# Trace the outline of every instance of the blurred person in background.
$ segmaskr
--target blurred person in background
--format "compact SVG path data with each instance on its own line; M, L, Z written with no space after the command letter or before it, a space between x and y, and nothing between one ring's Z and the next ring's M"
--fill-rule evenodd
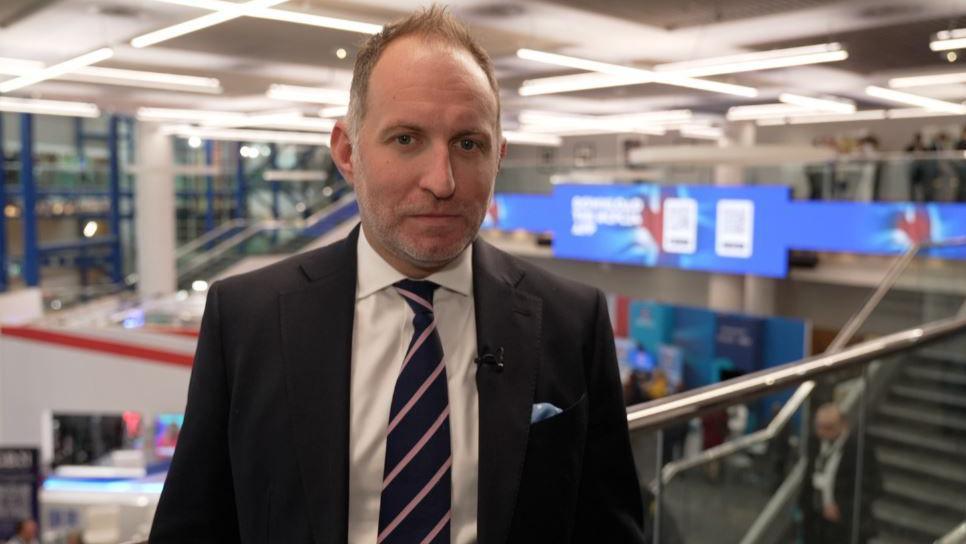
M875 526L870 506L880 487L880 473L872 445L867 439L863 447L861 488L856 488L856 473L859 467L858 432L851 429L848 422L836 404L831 402L820 405L816 412L814 420L814 433L817 440L810 441L811 477L806 479L803 489L803 499L810 508L805 509L805 544L844 544L852 542L851 538L855 511L856 490L861 489L858 537L858 543L864 543L876 535Z
M39 544L38 536L38 526L36 521L32 519L25 519L18 522L15 526L15 535L6 544Z
M955 145L955 149L963 155L955 160L956 185L955 200L959 202L966 202L966 126L964 126L961 132L958 140Z
M909 165L909 175L910 201L934 201L934 190L933 183L938 174L938 163L935 156L923 156L924 154L935 151L934 147L926 143L921 132L913 134L913 140L906 146L905 152L912 155Z

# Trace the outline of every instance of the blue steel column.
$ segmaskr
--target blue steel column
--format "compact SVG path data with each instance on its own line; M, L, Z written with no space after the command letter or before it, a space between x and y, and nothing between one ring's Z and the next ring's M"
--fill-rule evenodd
M247 182L245 174L245 169L244 158L241 154L241 149L244 144L239 141L236 146L237 157L236 170L236 203L234 215L236 219L244 219L247 215Z
M37 236L36 193L33 166L33 114L21 114L20 121L20 174L23 208L22 212L23 236L23 258L22 277L27 286L34 287L39 285L40 273L39 251Z
M110 228L113 238L111 245L112 262L111 276L113 283L121 283L123 279L123 265L120 212L120 174L118 134L119 130L119 118L115 115L111 115L109 119L108 141L109 161L109 191L110 201L109 216Z
M4 113L0 112L0 291L6 291L8 286L7 263L6 224L5 205L6 207L6 175L3 114Z
M272 211L273 219L278 219L280 215L280 183L277 181L270 182L272 197ZM272 170L277 169L277 147L275 143L269 144L270 154L270 158L269 163Z
M209 232L215 227L214 210L214 180L213 176L209 175L205 177L206 202L205 221L205 232ZM213 140L206 140L204 144L205 158L206 167L212 167L213 159Z

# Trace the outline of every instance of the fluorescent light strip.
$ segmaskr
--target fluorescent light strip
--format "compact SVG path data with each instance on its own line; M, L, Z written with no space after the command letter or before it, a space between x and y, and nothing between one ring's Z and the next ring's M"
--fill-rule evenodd
M0 111L7 112L78 117L95 118L101 114L98 108L95 104L90 103L63 101L28 99L5 97L0 97Z
M214 140L244 142L269 142L324 146L328 146L330 135L326 134L239 129L204 128L181 125L163 127L163 132L168 134L186 138L196 136L203 139Z
M696 125L694 126L685 126L680 128L680 134L685 137L700 139L716 140L721 139L724 134L723 128L717 127Z
M848 122L872 120L882 120L886 118L887 112L883 110L867 110L863 111L859 111L848 114L815 114L803 116L790 116L787 120L789 124L810 124L840 122Z
M137 119L144 121L178 121L201 122L229 124L244 122L248 115L243 113L202 110L159 108L144 107L146 108L139 108L136 113Z
M217 94L223 92L218 79L165 73L87 66L51 79L92 83L116 85ZM42 62L0 57L0 74L22 76L45 67Z
M917 118L926 117L938 117L958 115L953 113L917 108L896 108L888 110L888 118L893 119Z
M257 10L274 6L282 3L288 0L252 0L243 4L235 4L215 12L187 21L134 38L130 43L134 48L142 48L157 44L165 41L247 15Z
M344 117L348 112L348 106L333 106L320 109L318 113L320 117L329 118L335 118Z
M966 83L966 72L959 72L955 73L940 74L892 78L888 82L888 86L892 88L907 88L936 85L944 85L962 83Z
M848 58L848 54L839 43L831 43L726 56L689 61L660 64L654 67L655 72L667 72L690 77L703 77L715 75L745 72L820 63L840 61Z
M668 73L655 74L654 75L654 82L725 94L753 98L759 95L757 89L751 87L733 84L724 83L710 80L680 76Z
M319 103L343 106L347 106L349 102L349 91L337 89L296 86L291 85L272 84L267 92L267 96L272 99L297 102Z
M527 49L518 49L517 56L522 59L554 65L579 69L588 71L624 77L636 78L645 77L651 74L651 71L628 67L569 56Z
M781 103L774 104L766 104L730 107L725 118L730 121L737 121L756 120L768 118L781 118L792 115L808 113L810 110L797 106Z
M382 25L299 12L269 8L262 8L246 14L246 16L340 30L366 34L374 34L382 31ZM154 1L218 11L238 6L234 3L221 0L154 0Z
M549 133L574 133L574 131L589 131L589 133L638 133L656 135L664 134L666 132L662 126L649 126L645 123L638 123L633 120L622 120L615 116L594 116L571 114L563 114L552 112L532 111L528 110L520 113L519 118L520 123L528 127L530 132Z
M946 31L941 31L936 34L936 39L930 42L930 49L933 51L943 51L961 49L966 48L966 28L959 28Z
M816 110L834 113L845 114L855 113L856 109L855 104L838 99L818 98L788 93L783 93L779 96L779 100L783 103Z
M585 78L579 79L572 79L576 76L555 76L554 80L549 81L545 78L541 78L525 81L518 93L524 96L600 88L632 85L651 82L655 82L725 94L747 97L755 97L759 93L755 88L688 77L676 74L666 73L659 74L652 71L527 49L521 49L517 51L518 58L554 65L586 70L609 76L614 79L587 78L585 74L576 74ZM591 86L581 87L578 81Z
M558 147L562 145L562 137L558 135L545 134L516 131L503 131L503 135L509 144L528 145Z
M113 56L113 50L109 48L102 48L63 62L40 69L31 74L28 74L0 83L0 93L7 93L46 80L51 79L86 66L105 60Z
M524 81L518 91L521 96L533 96L605 88L651 83L654 79L652 74L633 78L596 73L583 73L571 75L537 78Z
M941 111L956 114L966 114L966 109L963 105L914 94L892 90L875 86L870 86L866 88L866 93L870 96L893 102L907 104L935 111Z

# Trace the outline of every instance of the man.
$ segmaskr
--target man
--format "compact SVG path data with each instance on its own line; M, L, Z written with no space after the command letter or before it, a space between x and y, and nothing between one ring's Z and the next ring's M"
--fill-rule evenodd
M38 528L36 521L32 519L25 519L15 524L15 534L8 542L8 544L38 544L37 536Z
M352 543L496 543L642 542L642 502L630 450L611 328L602 293L552 276L476 239L506 147L500 131L498 91L490 60L462 25L435 7L388 26L368 41L356 59L348 118L334 127L331 144L334 161L357 192L362 225L341 242L211 286L208 297L182 431L152 530L151 542Z
M814 427L817 440L812 450L812 476L805 488L811 507L806 526L806 543L835 544L852 542L851 537L856 489L856 472L859 466L857 436L850 431L848 422L835 403L825 403L816 410ZM864 446L862 470L863 475L859 522L859 542L865 542L875 534L870 504L879 490L879 472L872 446L868 441Z

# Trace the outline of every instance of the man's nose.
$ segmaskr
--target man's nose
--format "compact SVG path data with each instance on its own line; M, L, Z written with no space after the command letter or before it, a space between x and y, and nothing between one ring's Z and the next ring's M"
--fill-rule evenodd
M452 166L449 145L436 145L432 148L426 169L421 177L420 184L421 188L430 192L438 199L445 199L451 197L455 190L455 181Z

